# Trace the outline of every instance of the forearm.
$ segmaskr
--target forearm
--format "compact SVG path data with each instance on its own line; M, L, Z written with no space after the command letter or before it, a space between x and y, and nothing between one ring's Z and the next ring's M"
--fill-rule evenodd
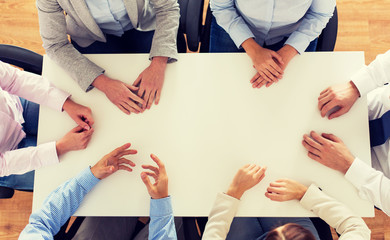
M36 147L31 147L19 149L8 151L4 153L0 153L0 176L7 176L13 174L22 174L45 166L49 166L58 163L59 161L57 154L55 142L51 142L49 143L41 144Z
M386 213L388 215L390 215L390 179L386 178L383 173L374 169L370 166L361 161L360 159L356 158L351 166L345 175L346 179L352 183L359 191L359 196L369 201Z
M151 2L155 11L156 15L156 29L153 38L152 45L150 53L150 59L154 59L154 57L167 57L167 63L173 62L177 60L177 34L179 25L180 11L177 1L173 0L153 0Z
M340 239L357 239L366 240L370 239L370 231L365 223L361 217L359 217L350 211L346 206L322 192L318 187L312 184L308 189L303 197L300 202L306 209L311 211L328 223L331 227L336 228L337 232L341 235Z
M171 203L171 198L169 197L159 199L151 199L150 208L150 214L149 235L149 239L157 240L161 239L162 240L175 240L177 239L173 213Z
M238 207L240 201L237 199L226 194L219 193L213 206L208 219L202 239L204 240L219 239L225 239L229 231L230 226L237 211Z
M64 183L56 189L48 196L43 204L42 208L35 212L30 216L29 223L22 232L19 239L49 239L57 233L61 227L77 209L85 196L99 181L98 179L94 177L89 168L84 170L77 176Z
M390 82L390 50L385 53L378 55L375 60L368 65L364 67L351 77L352 82L355 84L359 91L362 96L365 95L372 90L385 84Z

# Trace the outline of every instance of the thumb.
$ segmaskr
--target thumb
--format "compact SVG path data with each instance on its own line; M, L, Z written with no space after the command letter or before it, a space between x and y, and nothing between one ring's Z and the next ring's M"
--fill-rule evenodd
M82 129L86 130L90 130L90 126L79 117L78 116L75 120L75 121Z
M115 172L115 170L114 166L107 166L103 168L102 171L106 177L110 175Z
M345 107L341 107L340 109L336 111L329 115L328 119L330 120L331 119L336 118L343 115L344 114L348 112L348 109Z
M133 85L132 85L125 83L124 83L127 88L132 91L137 91L139 88Z
M328 139L334 142L341 142L341 139L340 139L336 136L332 134L323 133L322 135L323 137Z
M77 126L71 130L71 132L76 133L82 132L84 128L79 125Z
M144 183L145 184L148 191L152 190L151 189L152 184L151 183L149 178L145 172L142 172L141 174L141 178Z
M277 52L271 51L271 53L272 57L276 58L280 64L284 65L283 59L282 58Z

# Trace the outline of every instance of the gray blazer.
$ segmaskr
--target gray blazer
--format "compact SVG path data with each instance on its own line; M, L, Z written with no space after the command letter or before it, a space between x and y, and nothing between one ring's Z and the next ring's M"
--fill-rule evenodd
M68 40L68 33L72 40L82 47L86 47L96 41L106 42L105 36L94 20L84 0L37 0L37 4L40 27L40 33L43 41L43 45L49 57L62 67L74 79L75 79L83 90L87 91L95 78L104 72L105 70L98 66L79 53ZM127 11L133 26L138 30L145 31L155 30L150 53L150 58L157 56L163 56L169 58L168 62L176 61L177 57L177 52L176 41L180 15L177 0L123 0Z

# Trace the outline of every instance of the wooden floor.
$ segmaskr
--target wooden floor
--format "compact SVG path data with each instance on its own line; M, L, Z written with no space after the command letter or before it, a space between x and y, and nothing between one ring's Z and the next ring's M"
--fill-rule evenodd
M339 15L339 30L335 51L364 51L367 65L373 60L377 54L382 53L390 49L390 0L337 0L338 11ZM44 55L44 51L39 34L38 18L34 0L0 0L0 44L10 44L23 47ZM28 218L31 213L32 201L32 193L16 192L15 196L9 200L0 200L0 240L5 239L9 240L17 238L20 232L28 222ZM379 240L385 239L390 240L390 218L381 212L376 210L376 218L366 218L365 220L372 231L372 239Z

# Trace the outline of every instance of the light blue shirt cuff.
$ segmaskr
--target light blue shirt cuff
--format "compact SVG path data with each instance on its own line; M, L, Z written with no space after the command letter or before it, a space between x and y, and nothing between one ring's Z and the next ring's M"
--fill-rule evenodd
M306 50L310 43L308 36L302 33L296 31L292 33L285 43L285 45L287 44L293 47L297 50L299 54L302 54Z
M80 173L80 174L75 177L76 181L88 192L100 181L99 179L95 177L91 171L90 167L86 168Z
M240 48L243 42L248 39L251 38L255 38L254 34L252 32L246 24L242 21L243 22L235 23L232 25L229 30L229 34L233 41L237 47L238 48Z
M171 198L169 195L168 197L159 199L151 199L150 204L150 217L160 217L169 215L173 214L173 212L171 202Z

